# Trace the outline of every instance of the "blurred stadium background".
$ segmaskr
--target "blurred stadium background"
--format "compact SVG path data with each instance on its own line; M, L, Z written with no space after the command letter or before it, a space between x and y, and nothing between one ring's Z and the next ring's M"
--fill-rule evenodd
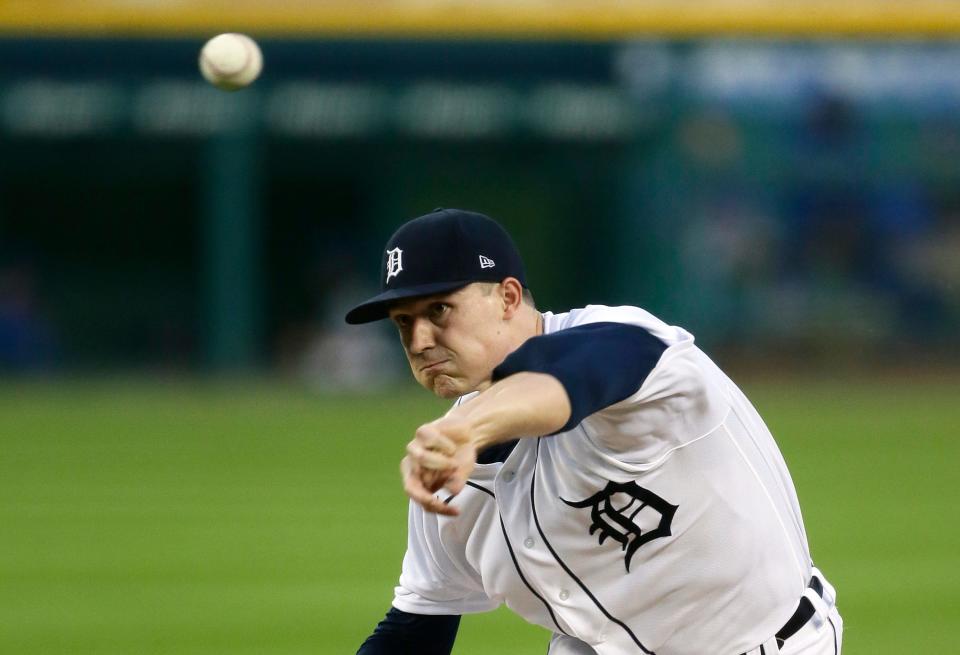
M346 329L342 311L377 285L379 247L398 222L439 206L479 208L507 224L524 252L538 305L555 310L590 302L638 304L685 328L745 386L773 427L795 476L817 562L837 585L847 625L846 654L952 652L960 616L956 473L960 347L960 6L953 2L718 0L703 2L382 0L267 3L263 0L8 0L0 2L0 653L350 653L387 608L404 547L405 505L394 471L408 433L445 406L412 389L388 326ZM228 95L204 85L195 67L202 41L224 30L249 32L264 48L265 74L252 88ZM546 636L503 612L464 620L457 655L541 653Z

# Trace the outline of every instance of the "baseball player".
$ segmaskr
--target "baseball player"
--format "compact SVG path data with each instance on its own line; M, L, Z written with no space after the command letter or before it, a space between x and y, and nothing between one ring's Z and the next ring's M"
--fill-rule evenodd
M490 611L504 603L528 621L552 631L549 655L839 655L843 630L834 589L812 563L796 494L783 458L761 418L735 384L696 346L692 335L634 307L589 306L558 314L536 310L518 251L502 226L480 214L447 208L406 222L389 240L382 259L382 292L348 312L346 322L359 323L388 318L395 324L414 376L423 387L456 402L446 415L417 429L400 467L409 498L408 546L391 609L359 650L360 655L450 654L461 614Z

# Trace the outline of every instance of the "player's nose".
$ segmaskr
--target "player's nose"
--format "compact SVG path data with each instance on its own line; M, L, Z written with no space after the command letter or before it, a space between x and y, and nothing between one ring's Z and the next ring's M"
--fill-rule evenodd
M434 327L430 321L423 318L417 318L414 321L411 331L411 335L409 349L413 354L421 354L436 345L433 331Z

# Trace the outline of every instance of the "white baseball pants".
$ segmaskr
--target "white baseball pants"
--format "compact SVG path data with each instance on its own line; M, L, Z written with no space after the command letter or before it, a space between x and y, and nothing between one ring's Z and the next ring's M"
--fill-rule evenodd
M805 594L813 604L815 612L808 622L786 641L782 648L778 647L776 638L772 638L766 643L747 653L746 655L841 655L843 628L843 621L836 607L836 591L815 568L815 573L824 584L823 598L809 590ZM584 642L568 636L554 633L549 645L548 655L596 655L595 651Z

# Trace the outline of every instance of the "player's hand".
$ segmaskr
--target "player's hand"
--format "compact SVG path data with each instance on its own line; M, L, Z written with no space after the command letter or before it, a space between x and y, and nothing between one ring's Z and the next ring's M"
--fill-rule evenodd
M446 416L419 427L407 448L407 455L401 463L401 471L405 491L409 497L431 512L452 516L459 514L459 510L434 494L443 487L454 495L461 491L476 464L477 450L471 439L469 421L458 417Z

